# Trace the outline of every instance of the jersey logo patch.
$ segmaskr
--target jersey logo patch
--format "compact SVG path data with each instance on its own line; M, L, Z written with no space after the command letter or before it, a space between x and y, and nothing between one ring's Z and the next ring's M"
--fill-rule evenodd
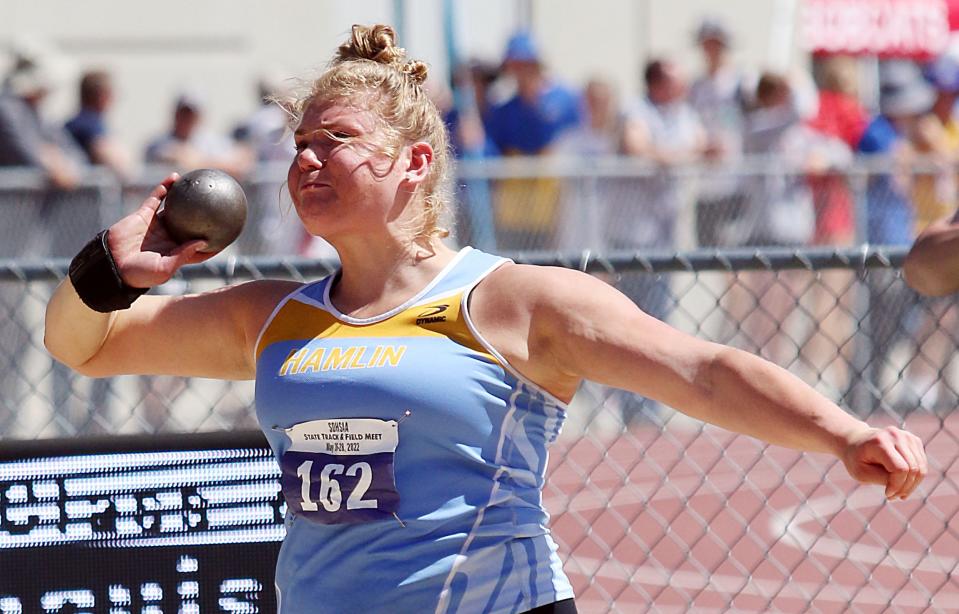
M445 322L447 318L446 315L440 315L448 309L449 305L447 304L433 306L432 307L418 315L415 321L416 325L421 325L441 322Z

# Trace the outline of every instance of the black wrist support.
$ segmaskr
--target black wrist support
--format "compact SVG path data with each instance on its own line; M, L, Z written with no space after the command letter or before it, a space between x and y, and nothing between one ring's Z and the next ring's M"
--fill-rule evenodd
M103 313L128 309L134 301L149 290L149 288L135 288L124 284L108 246L108 230L103 230L92 239L73 259L69 268L69 276L78 295L87 306L96 311Z

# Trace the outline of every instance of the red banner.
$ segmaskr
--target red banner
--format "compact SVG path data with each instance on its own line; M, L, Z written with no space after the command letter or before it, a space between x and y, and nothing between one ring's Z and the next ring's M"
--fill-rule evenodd
M926 58L937 56L945 50L950 38L949 3L945 0L803 0L801 15L801 42L804 48L815 53L837 53L891 57Z

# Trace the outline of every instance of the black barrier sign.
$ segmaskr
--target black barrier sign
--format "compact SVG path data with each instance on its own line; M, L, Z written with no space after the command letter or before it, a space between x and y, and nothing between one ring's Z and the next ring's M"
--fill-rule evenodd
M284 535L283 519L286 509L279 485L279 471L270 449L264 446L49 455L0 461L0 614L19 612L274 612L273 574L277 552Z

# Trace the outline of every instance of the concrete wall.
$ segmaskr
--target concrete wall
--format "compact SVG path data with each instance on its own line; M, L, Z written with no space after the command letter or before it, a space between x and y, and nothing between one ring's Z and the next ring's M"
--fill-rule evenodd
M0 10L0 49L25 36L41 39L61 51L72 74L46 104L51 117L64 118L74 111L76 74L84 68L103 67L114 73L119 98L109 120L116 133L138 153L149 138L167 129L175 92L185 88L198 92L208 101L208 127L226 132L256 107L255 80L263 72L303 76L326 62L352 23L394 22L402 25L402 43L413 56L430 62L437 75L447 70L447 49L443 28L444 0L168 0L153 3L122 0L29 0L3 0ZM694 73L699 62L691 37L702 14L721 15L735 33L735 56L745 65L759 68L776 59L774 49L785 44L788 63L802 60L789 41L772 35L775 15L789 15L798 0L505 0L452 0L456 17L454 28L461 56L498 60L506 40L517 24L528 18L554 75L571 85L581 84L588 76L603 75L615 80L622 96L633 96L638 90L638 74L643 60L653 54L673 55Z

